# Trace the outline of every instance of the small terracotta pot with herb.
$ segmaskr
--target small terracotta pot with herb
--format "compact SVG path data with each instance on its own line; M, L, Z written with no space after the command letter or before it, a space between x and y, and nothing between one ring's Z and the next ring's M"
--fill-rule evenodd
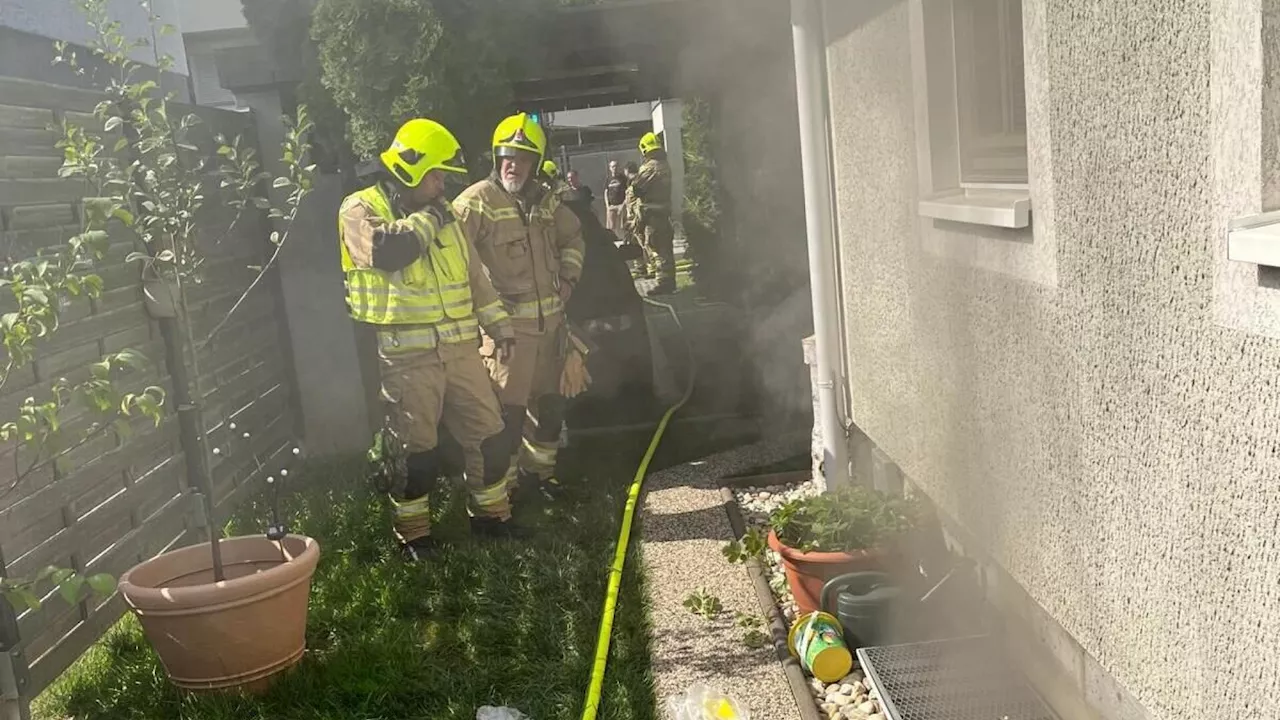
M838 491L792 501L774 511L770 517L767 545L780 555L787 580L800 614L820 610L822 589L827 580L846 573L870 570L886 571L893 565L902 536L917 525L920 511L915 500L884 494L864 487L851 487ZM748 537L736 546L736 553L744 556L762 550L760 540ZM735 560L735 551L726 549L726 555Z

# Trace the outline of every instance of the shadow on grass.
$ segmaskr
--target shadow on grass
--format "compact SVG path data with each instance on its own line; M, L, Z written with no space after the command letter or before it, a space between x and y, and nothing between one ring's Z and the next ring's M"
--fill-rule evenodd
M569 494L551 506L538 500L517 509L522 521L539 526L536 537L524 542L470 539L460 491L446 487L436 493L437 537L451 541L435 558L414 567L401 562L389 537L386 501L370 491L361 461L315 463L290 478L295 492L282 502L282 513L293 530L318 538L323 555L314 580L308 629L308 653L301 664L260 697L187 695L172 688L132 617L119 624L37 702L37 718L113 718L209 720L472 719L479 705L511 705L540 720L578 717L585 693L622 504L636 454L627 442L605 451L602 442L590 457L578 458L575 473L565 473ZM651 678L647 611L637 558L629 561L619 600L601 717L622 720L653 718L656 714ZM259 532L268 516L261 497L247 506L230 525L239 534Z

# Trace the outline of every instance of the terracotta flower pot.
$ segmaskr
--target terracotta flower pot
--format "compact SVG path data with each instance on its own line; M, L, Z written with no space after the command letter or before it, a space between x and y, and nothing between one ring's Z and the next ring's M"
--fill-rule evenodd
M847 552L804 552L785 545L779 540L775 532L770 530L767 540L769 547L780 555L789 587L794 597L800 614L822 609L820 605L823 588L827 580L846 573L873 570L883 570L886 558L884 551L877 548Z
M259 693L280 673L298 662L304 653L306 620L311 579L319 558L319 546L312 538L288 534L279 544L257 535L224 539L220 544L226 580L214 584L209 543L204 543L162 554L131 569L119 580L119 590L142 624L145 633L175 686L192 690L240 689Z

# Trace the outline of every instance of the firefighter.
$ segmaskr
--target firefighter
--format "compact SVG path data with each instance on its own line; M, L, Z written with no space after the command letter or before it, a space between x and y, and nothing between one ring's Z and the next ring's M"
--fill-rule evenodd
M557 164L553 161L549 159L543 162L541 166L541 182L552 194L561 195L564 189L564 184Z
M380 156L383 170L374 184L345 198L339 212L340 252L350 316L376 329L386 423L369 455L380 466L380 487L392 495L395 531L407 559L416 560L431 548L428 495L442 469L437 452L439 423L443 422L463 449L472 528L482 535L515 535L507 486L514 479L499 403L478 353L481 325L496 344L496 354L509 363L515 343L511 321L443 194L446 173L466 173L459 143L444 126L427 119L412 119L399 129L392 146Z
M514 358L496 354L490 341L481 349L500 397L509 442L520 447L516 462L523 486L540 486L546 493L558 485L554 473L565 406L560 387L568 337L563 310L581 274L585 248L579 221L536 177L547 148L544 130L529 115L522 113L504 119L495 130L492 143L495 166L490 177L465 189L453 203L467 236L472 239L494 285L512 319L516 340Z
M633 219L637 234L652 259L652 269L658 280L658 284L646 294L661 294L675 292L674 232L671 219L672 188L670 167L660 140L653 132L644 134L639 143L639 149L645 159L630 187L634 200Z

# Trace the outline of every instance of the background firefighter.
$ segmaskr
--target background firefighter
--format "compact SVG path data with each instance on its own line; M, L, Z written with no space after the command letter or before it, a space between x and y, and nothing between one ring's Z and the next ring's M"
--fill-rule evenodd
M468 237L472 240L512 320L516 341L514 357L505 358L492 352L490 341L482 351L501 400L508 437L514 442L523 438L516 463L522 476L532 483L555 486L554 471L566 401L560 389L567 339L563 308L580 276L584 258L584 243L578 218L535 177L547 149L545 131L524 113L503 120L493 135L494 170L490 177L467 188L455 201L455 209Z
M650 258L650 267L658 279L658 283L648 294L661 294L675 292L674 232L671 220L671 199L672 191L671 172L661 142L654 133L647 133L640 139L639 148L645 159L629 189L633 195L635 231Z
M406 122L381 160L386 171L375 184L348 196L341 205L339 220L340 251L351 317L376 327L387 425L375 442L371 456L380 461L394 504L394 528L408 557L415 559L430 546L429 493L440 473L438 422L444 421L463 449L474 531L502 535L511 533L509 492L510 464L499 404L477 352L480 324L498 344L498 354L508 358L515 341L509 318L444 197L444 173L466 173L458 141L443 125L422 118Z

